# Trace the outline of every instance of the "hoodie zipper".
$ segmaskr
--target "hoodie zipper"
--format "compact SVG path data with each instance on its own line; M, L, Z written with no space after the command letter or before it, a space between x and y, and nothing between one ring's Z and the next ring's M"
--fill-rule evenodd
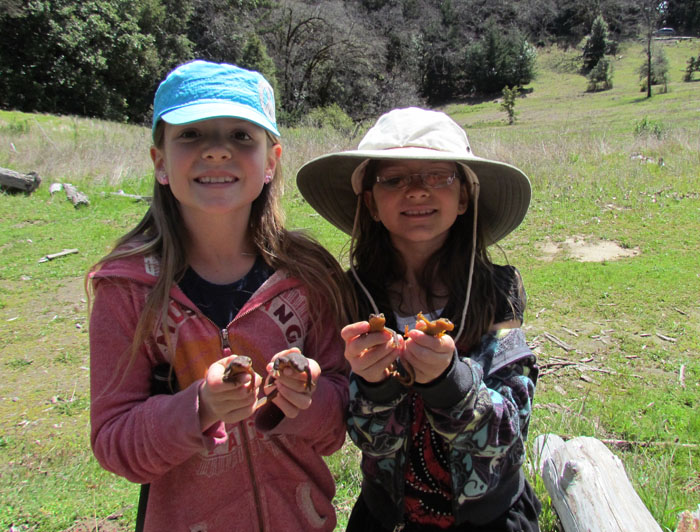
M247 422L240 422L243 444L242 446L246 457L246 461L253 491L259 531L264 531L264 521L262 513L262 505L256 479L256 477L253 465L249 438L247 430ZM230 346L228 330L229 329L225 328L220 330L222 342L222 351L228 348L230 354Z

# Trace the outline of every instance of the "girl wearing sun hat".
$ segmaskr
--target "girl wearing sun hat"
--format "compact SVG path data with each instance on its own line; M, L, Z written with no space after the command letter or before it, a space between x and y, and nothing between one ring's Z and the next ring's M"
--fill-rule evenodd
M273 89L261 74L232 65L195 60L173 70L159 86L154 101L152 161L154 165L154 199L139 224L120 239L111 252L93 267L88 277L93 299L90 323L91 377L91 444L98 461L106 469L150 488L140 502L136 530L171 531L334 531L336 521L332 500L336 486L323 457L339 449L344 442L348 381L339 326L347 323L345 301L352 299L352 289L338 263L318 244L303 235L284 230L279 202L284 187L280 168L281 146L276 121ZM279 360L290 362L290 369L274 369Z
M530 198L530 182L520 169L473 155L465 131L444 113L415 108L393 110L379 118L355 150L325 155L302 166L296 178L302 195L323 217L351 236L350 267L359 302L359 314L342 331L346 358L352 366L348 432L362 452L363 489L350 518L347 531L538 531L539 502L523 474L524 451L537 375L536 359L526 343L521 327L526 300L520 274L514 267L493 265L486 249L515 229L525 217ZM438 319L455 328L443 335L432 335L425 322ZM387 328L376 328L374 315L382 313ZM406 331L403 338L392 330Z

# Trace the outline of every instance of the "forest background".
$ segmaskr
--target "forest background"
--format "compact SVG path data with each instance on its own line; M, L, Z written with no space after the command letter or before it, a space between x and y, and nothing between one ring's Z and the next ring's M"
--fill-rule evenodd
M601 15L607 24L611 43L624 42L657 27L672 26L680 36L700 34L700 0L331 0L327 1L267 0L0 0L0 108L75 115L144 124L149 118L152 98L158 83L173 66L193 58L231 62L263 72L276 88L279 123L290 126L313 118L315 109L342 111L341 117L357 123L394 107L417 104L440 105L453 100L498 93L506 86L522 86L533 80L536 48L551 44L576 47L588 35L597 16Z

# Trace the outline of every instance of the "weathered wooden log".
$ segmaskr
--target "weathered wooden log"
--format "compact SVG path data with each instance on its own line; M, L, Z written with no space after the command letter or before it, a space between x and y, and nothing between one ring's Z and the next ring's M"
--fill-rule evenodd
M89 201L88 197L84 194L78 191L76 187L71 184L65 183L64 182L63 187L67 197L73 204L76 208L82 205L89 205Z
M630 532L662 532L660 528L630 483L621 461L601 441L591 437L578 437L566 442L556 434L544 434L535 439L535 452L540 473L565 532Z
M30 193L34 191L41 184L41 179L36 172L31 172L24 174L10 169L0 168L0 185L3 187L18 191L22 191Z

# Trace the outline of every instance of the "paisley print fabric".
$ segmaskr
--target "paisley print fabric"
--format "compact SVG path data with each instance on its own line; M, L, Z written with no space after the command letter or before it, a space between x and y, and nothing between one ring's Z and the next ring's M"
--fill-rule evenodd
M440 516L449 507L456 522L487 523L503 513L518 499L524 487L521 467L525 458L524 441L527 435L537 374L536 362L521 329L505 329L486 334L477 348L469 353L459 353L441 382L406 389L390 380L373 386L356 376L351 376L348 434L362 451L363 491L373 496L364 496L369 505L375 500L383 522L421 522L448 525ZM434 503L433 512L427 512L418 502L420 490L431 484L430 496L423 499ZM388 502L397 509L393 515L385 509ZM412 415L414 408L423 410L421 414ZM415 467L425 460L426 466Z

